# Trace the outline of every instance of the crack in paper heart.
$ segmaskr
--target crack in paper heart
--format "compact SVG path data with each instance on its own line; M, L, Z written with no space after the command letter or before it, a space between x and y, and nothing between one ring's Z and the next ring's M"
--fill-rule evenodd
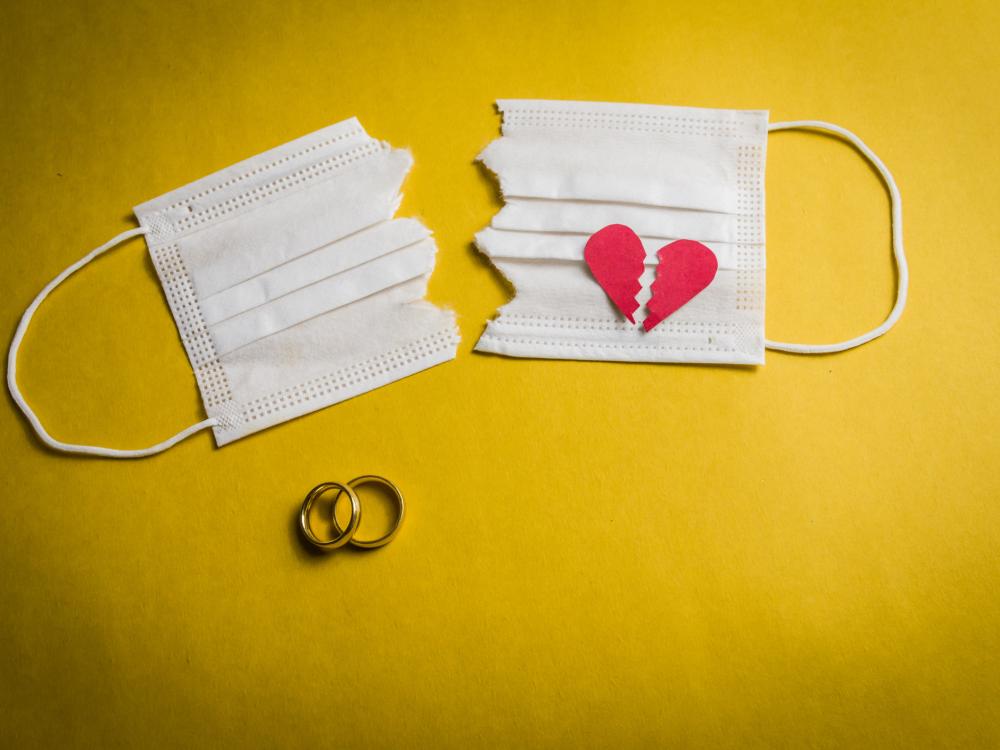
M658 250L656 276L650 287L652 295L647 305L648 314L643 323L643 328L648 332L691 300L709 286L718 271L718 259L713 251L701 243L693 240L681 239L669 243ZM632 229L622 224L611 224L596 232L588 239L584 252L584 258L595 279L621 313L634 325L634 313L640 307L636 298L642 287L639 279L644 270L646 252L640 239Z

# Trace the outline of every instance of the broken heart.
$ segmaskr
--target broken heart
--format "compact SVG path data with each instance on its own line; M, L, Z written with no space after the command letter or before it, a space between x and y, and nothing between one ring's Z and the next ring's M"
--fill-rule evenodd
M651 285L652 296L647 306L648 314L642 325L647 332L703 291L712 281L717 273L718 261L713 251L697 241L682 239L667 244L657 252L658 262L655 281ZM641 289L639 278L644 269L645 252L641 240L628 226L613 223L596 232L589 238L584 251L584 258L595 278L614 304L630 322L635 323L633 315L639 306L636 296Z

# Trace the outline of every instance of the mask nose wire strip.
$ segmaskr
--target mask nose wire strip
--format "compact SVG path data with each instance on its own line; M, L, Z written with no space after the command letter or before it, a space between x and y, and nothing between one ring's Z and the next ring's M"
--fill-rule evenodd
M40 439L49 447L64 452L116 458L139 458L159 453L166 450L195 433L218 424L217 418L210 418L193 425L157 444L144 449L118 449L96 446L65 443L54 438L49 434L23 396L18 386L16 376L17 353L34 313L46 297L68 277L106 251L127 240L147 233L147 228L139 227L124 232L89 253L81 259L64 270L44 287L25 311L16 330L8 353L7 384L14 401L26 416Z
M904 252L901 196L893 176L883 162L858 136L842 127L827 122L810 120L769 123L768 131L799 129L812 129L830 132L848 141L877 169L890 193L891 209L892 247L898 274L896 301L889 315L881 325L852 339L833 344L806 344L788 343L765 340L765 348L793 353L814 354L839 352L862 345L886 333L900 318L906 305L909 276L908 267Z

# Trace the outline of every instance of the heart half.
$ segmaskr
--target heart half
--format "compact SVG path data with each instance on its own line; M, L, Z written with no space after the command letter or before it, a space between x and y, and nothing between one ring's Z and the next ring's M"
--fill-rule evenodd
M584 258L594 277L614 304L631 323L635 323L633 314L640 307L635 297L642 288L639 279L644 269L645 250L639 237L627 225L613 224L600 229L589 238L584 249Z
M718 267L718 259L712 250L697 241L681 239L670 243L659 250L657 254L659 260L655 279L651 286L652 296L647 306L648 314L642 324L647 333L663 320L692 299L707 287L715 277Z

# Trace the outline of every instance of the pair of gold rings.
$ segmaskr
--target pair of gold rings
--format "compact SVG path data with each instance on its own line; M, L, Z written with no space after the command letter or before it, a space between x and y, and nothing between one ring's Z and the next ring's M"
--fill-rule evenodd
M353 479L345 484L337 482L327 482L319 484L308 493L302 505L299 517L300 527L305 537L312 545L325 550L334 550L347 544L362 549L374 549L386 545L396 536L403 521L405 510L403 495L393 483L384 477L373 475L365 475ZM360 540L353 537L361 522L361 505L355 489L364 484L375 484L385 487L394 497L398 510L394 524L386 534L374 540ZM331 521L336 534L331 540L321 540L313 532L310 523L310 512L317 499L331 489L337 491L331 506ZM341 528L336 516L336 508L340 499L345 493L350 501L351 513L346 528Z

